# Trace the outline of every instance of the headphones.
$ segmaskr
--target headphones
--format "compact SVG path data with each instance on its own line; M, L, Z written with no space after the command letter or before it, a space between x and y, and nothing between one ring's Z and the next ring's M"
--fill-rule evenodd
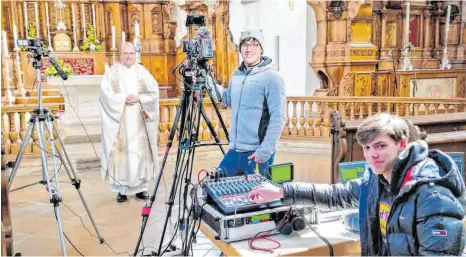
M297 216L296 214L292 213L287 220L284 221L282 225L278 228L277 229L278 232L285 235L289 235L294 231L301 231L305 229L307 225L302 216Z

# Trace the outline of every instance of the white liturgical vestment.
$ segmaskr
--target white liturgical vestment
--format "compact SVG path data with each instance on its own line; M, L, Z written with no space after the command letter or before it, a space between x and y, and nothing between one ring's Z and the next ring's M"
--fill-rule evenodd
M158 84L149 71L139 64L135 63L129 68L117 62L106 71L101 83L100 97L102 122L101 145L101 169L102 179L109 178L112 190L124 195L131 195L148 190L147 182L153 178L158 170L157 145L157 138L159 115L159 93ZM132 106L125 105L127 95L139 95L140 102Z

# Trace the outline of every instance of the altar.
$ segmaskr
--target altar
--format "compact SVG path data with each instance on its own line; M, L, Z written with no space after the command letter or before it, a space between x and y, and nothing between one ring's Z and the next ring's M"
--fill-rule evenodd
M328 96L392 96L446 98L465 98L465 55L464 4L460 1L349 1L329 1L328 4L317 1L307 1L316 14L317 28L317 41L312 54L312 62L310 63Z
M87 53L83 52L54 52L53 55L56 58L63 61L65 65L71 68L73 72L73 74L78 76L85 75L103 75L105 71L105 64L111 63L111 57L106 57L106 52L91 52ZM31 88L34 82L35 78L35 70L29 65L27 59L30 52L21 52L21 61L23 73L23 78L24 84L27 88ZM50 85L47 81L45 74L45 69L50 65L48 58L43 58L43 66L41 69L41 80L44 88L49 88Z
M432 98L464 98L466 90L466 69L438 70L440 69L421 69L417 70L405 71L400 70L380 71L375 72L372 78L374 80L369 84L367 95L388 96L415 97ZM356 87L360 87L362 85L353 85ZM396 84L395 81L395 75L396 77Z
M47 79L47 84L53 87L58 87L64 99L65 105L65 111L60 118L60 134L66 143L78 143L89 142L88 134L92 141L100 141L101 127L101 122L99 98L100 85L103 75L80 75L78 76L69 76L67 80L63 81L60 77L51 77Z

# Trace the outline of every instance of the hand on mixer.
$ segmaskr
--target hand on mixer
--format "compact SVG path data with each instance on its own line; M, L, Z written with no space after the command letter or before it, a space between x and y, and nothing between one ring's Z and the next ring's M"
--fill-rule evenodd
M275 186L269 183L261 183L263 184L257 186L253 188L249 194L249 198L251 202L256 203L266 203L283 198L284 194L283 193L283 188Z

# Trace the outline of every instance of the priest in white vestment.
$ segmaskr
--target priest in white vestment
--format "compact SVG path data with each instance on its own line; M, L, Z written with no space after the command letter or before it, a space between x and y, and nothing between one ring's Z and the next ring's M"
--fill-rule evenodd
M117 202L123 202L127 200L127 195L133 195L141 199L148 199L148 181L152 179L158 169L157 146L157 138L159 115L159 89L156 81L146 68L136 62L136 53L133 45L128 42L123 44L120 50L120 62L115 64L106 71L101 84L100 97L102 122L101 145L101 167L102 179L109 178L111 190L117 193Z

